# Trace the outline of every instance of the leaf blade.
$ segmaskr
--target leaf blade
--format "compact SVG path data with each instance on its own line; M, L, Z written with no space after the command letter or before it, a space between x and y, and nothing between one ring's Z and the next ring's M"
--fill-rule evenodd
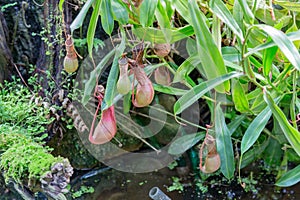
M243 74L242 73L232 72L230 73L229 73L220 77L218 77L212 80L209 80L205 82L201 83L190 90L180 98L178 99L174 105L174 114L179 114L184 110L195 102L206 93L212 89L216 86L224 82L225 81L229 80L232 78L243 76Z
M296 69L300 71L300 55L297 49L291 40L282 32L272 27L267 25L260 24L258 25L254 25L265 32L270 36L280 49L287 58Z
M100 10L101 8L101 23L104 30L108 35L111 35L112 32L114 27L114 22L112 9L111 0L102 0L101 3Z
M88 80L85 84L85 87L83 96L81 101L83 105L86 105L88 102L91 94L96 85L96 81L98 76L99 76L101 71L105 66L109 60L115 53L115 49L114 49L108 53L101 61L96 67L93 71L90 72L90 76Z
M231 140L231 136L229 131L225 122L225 118L220 105L219 103L216 108L215 123L216 142L217 146L217 150L220 156L221 160L221 171L223 174L227 179L231 179L234 175L235 168L234 165L234 157L233 148Z
M88 51L90 57L92 58L92 53L94 38L97 24L100 12L100 5L101 1L96 1L95 7L92 14L89 25L87 33L87 37Z
M241 154L244 154L247 150L251 148L256 141L260 135L262 131L268 122L272 114L272 112L269 107L266 107L260 114L256 116L256 117L251 123L248 127L244 135L243 136L241 144Z
M155 10L157 6L158 0L143 0L143 1L140 6L140 17L139 15L140 22L143 27L148 27L152 25L154 19L155 11Z
M298 183L300 180L300 165L298 165L298 166L289 171L279 178L275 184L276 185L282 187L288 187Z
M116 47L116 51L111 69L108 76L105 94L104 95L104 102L103 100L104 107L102 104L101 109L103 110L107 109L109 107L113 104L115 95L116 88L116 84L118 79L119 70L118 61L125 49L125 41L126 37L123 29L121 29L121 33L122 39L120 44Z
M168 153L174 155L179 155L183 153L187 150L192 147L202 139L204 138L205 134L204 132L200 132L198 133L183 135L183 136L178 138L173 142L171 144L168 150Z
M82 26L83 22L88 11L91 6L95 0L88 0L84 5L82 9L81 9L79 13L73 21L71 25L70 26L71 32L73 35L74 30L75 30Z
M300 156L300 142L299 144L300 138L300 132L292 126L289 122L281 109L276 105L274 101L269 94L268 95L266 91L264 91L264 99L267 103L270 108L271 109L274 116L278 122L285 136L297 154Z
M198 54L202 64L204 72L208 80L210 80L225 74L227 74L227 70L224 63L224 60L213 38L209 29L206 24L206 18L200 10L195 0L189 0L188 6L192 20L191 21L191 25L193 26L196 37L197 43ZM223 93L230 91L230 81L226 81L215 88L218 92Z
M236 34L241 41L245 40L244 39L242 31L237 23L230 12L225 5L221 0L213 0L209 2L210 7L215 15L216 15L232 30L234 34Z

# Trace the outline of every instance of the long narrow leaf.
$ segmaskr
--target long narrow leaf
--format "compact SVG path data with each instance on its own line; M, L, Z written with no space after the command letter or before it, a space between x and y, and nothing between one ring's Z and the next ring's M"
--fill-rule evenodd
M111 106L113 104L114 96L115 98L116 85L118 77L119 72L118 61L125 49L125 41L126 37L123 29L121 29L121 33L122 39L121 43L116 47L116 51L111 69L108 77L107 82L106 89L104 97L104 106L102 105L101 109L104 110Z
M232 15L223 2L224 1L218 0L213 0L209 2L210 7L215 15L216 15L232 30L234 34L236 34L238 38L242 41L244 40L243 34L242 31L237 23L234 19Z
M265 91L264 94L264 99L267 103L270 108L271 109L274 116L278 122L285 136L297 154L300 156L300 132L291 125L281 109L277 106L269 94Z
M248 24L252 24L254 19L254 15L248 5L247 0L238 0L239 3L243 12L244 16L245 19Z
M272 112L270 108L268 107L266 107L251 123L248 127L242 139L241 146L241 154L244 154L248 149L252 147L255 142L260 135L262 131L265 127L269 120L272 114Z
M148 27L152 25L154 18L155 11L158 1L159 0L143 0L142 4L140 6L140 17L139 15L140 22L143 27Z
M129 14L126 8L127 5L124 2L120 1L111 1L112 9L114 15L116 20L121 24L124 25L128 23L129 18Z
M283 0L274 0L274 3L279 5L291 11L300 12L300 2L295 2Z
M210 80L223 75L228 73L227 72L221 53L218 48L214 41L210 31L206 24L206 18L200 10L195 0L189 0L188 6L192 20L191 23L194 29L196 37L199 56L206 76L208 80ZM229 92L230 88L230 81L226 81L215 88L218 92L222 93Z
M255 26L266 32L273 40L278 46L283 53L291 63L296 69L300 70L300 55L297 49L291 40L289 40L287 36L282 32L272 27L267 25L260 24Z
M219 103L216 108L215 128L216 138L217 150L220 156L221 160L221 171L223 174L227 179L231 179L234 175L235 166L234 165L234 156L233 149L230 132L229 131L225 122L225 118Z
M108 35L111 35L112 32L114 27L114 22L112 10L111 0L102 0L101 5L101 23L104 30Z
M89 25L87 33L87 37L88 51L90 57L92 58L93 41L94 41L95 32L98 20L100 12L100 7L101 1L96 1L95 7L92 14Z
M232 96L233 100L236 110L242 113L245 112L249 111L249 103L244 90L241 84L238 80L234 80L233 78L232 85Z
M156 28L151 27L141 28L141 27L133 29L133 32L136 36L145 41L148 41L152 43L160 43L160 44L169 42L171 44L188 37L194 34L194 30L193 30L192 26L188 25L183 27L175 29L170 29L170 34L168 31L168 36L170 37L166 39L163 30Z
M204 132L198 132L200 133L188 134L178 138L173 142L171 144L168 150L168 154L169 153L173 155L179 155L183 153L192 147L196 144L202 139L204 138L205 134Z
M270 74L272 67L274 57L275 58L278 48L279 47L276 46L269 48L264 51L263 58L263 73L265 77L269 77L269 72Z
M245 54L245 58L246 57L253 54L265 49L275 46L276 46L276 43L273 41L269 41L271 42L267 42L263 44L259 45L252 49L248 49L250 50ZM287 36L289 40L294 41L300 40L300 30L297 31L285 34L287 35L285 36Z
M188 90L178 89L180 88L175 88L170 86L166 86L158 84L153 84L154 90L160 92L167 94L174 95L184 95L187 91Z
M83 22L88 11L91 6L95 0L88 0L84 5L82 9L81 9L79 13L74 20L70 26L71 32L72 33L74 33L72 32L82 26Z
M158 0L157 9L155 11L155 15L161 28L165 28L169 29L171 28L170 19L168 17L167 11L165 9L162 4L160 0Z
M102 69L103 69L110 59L115 53L115 49L114 49L108 53L101 61L91 73L90 71L90 75L88 80L85 84L84 94L82 98L82 101L83 105L86 105L88 102L92 92L94 89L96 85L96 81L98 76L100 75Z
M172 3L175 8L180 15L189 23L191 23L191 16L190 16L187 4L187 1L185 0L173 0L173 2Z
M174 112L175 114L179 114L184 110L190 106L200 98L206 93L209 92L209 91L225 81L229 80L236 77L240 77L244 75L242 73L232 72L230 73L229 73L220 77L218 77L212 80L209 80L205 82L201 83L190 90L184 95L180 98L178 99L174 105Z
M300 165L298 165L298 166L289 171L281 177L280 178L275 184L276 185L282 187L287 187L297 184L299 181L300 183Z

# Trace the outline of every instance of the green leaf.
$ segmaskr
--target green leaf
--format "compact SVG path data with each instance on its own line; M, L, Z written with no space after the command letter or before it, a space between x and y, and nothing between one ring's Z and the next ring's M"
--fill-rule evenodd
M300 12L300 2L283 1L281 0L274 0L274 3L279 5L283 7L288 10L298 12Z
M232 83L232 96L235 107L236 110L242 113L245 112L249 111L249 103L247 97L243 88L241 84L238 80L234 80L233 78Z
M242 139L241 146L241 154L244 154L248 149L252 147L252 146L260 135L263 130L268 122L272 114L272 113L269 107L266 107L251 123L248 127Z
M128 92L127 94L123 96L123 112L124 114L128 114L130 110L131 106L131 92Z
M279 47L276 46L269 48L264 51L263 58L263 73L265 77L269 78L269 72L270 74L272 67L274 57L275 58L278 48Z
M88 51L90 57L92 58L93 43L94 41L95 32L99 16L100 12L100 7L101 1L96 1L96 4L91 17L87 33L87 37Z
M97 78L100 74L102 69L103 69L110 59L115 53L116 50L114 49L108 53L101 61L96 67L93 71L90 72L90 75L88 80L85 84L84 94L82 98L82 104L85 105L87 104L90 98L91 94L94 89L96 85Z
M248 24L253 24L254 18L255 18L254 15L248 5L247 0L238 0L239 3L241 7L241 9L243 13L245 20Z
M169 32L168 33L169 38L167 38L166 40L164 31L160 29L151 27L141 28L142 27L134 28L133 31L134 35L135 35L139 38L145 41L148 41L152 43L157 43L159 44L168 43L172 44L178 41L188 37L194 34L194 30L193 30L192 26L188 25L180 28L179 28L167 30L168 29L164 30Z
M269 144L269 140L267 138L262 144L253 146L253 148L248 151L244 154L243 154L241 163L240 168L241 169L245 167L250 164L262 154L268 145Z
M84 5L77 16L76 17L73 21L71 25L70 26L71 32L73 35L73 31L77 29L82 26L84 20L86 15L89 10L89 9L95 0L88 0Z
M173 79L173 83L179 82L185 79L185 77L189 75L191 71L195 69L196 66L200 64L200 61L197 55L193 54L195 55L193 55L189 57L181 64L177 70L176 69L175 75Z
M171 27L170 20L168 16L167 11L163 6L161 2L161 0L158 0L157 9L155 11L155 15L158 21L158 23L163 30L165 28L170 29Z
M237 23L230 12L227 8L223 1L219 0L213 0L209 2L209 5L215 15L216 15L231 29L233 33L237 35L237 36L242 42L244 39L242 31Z
M186 0L173 0L172 3L172 4L180 15L190 24L192 20L189 12L187 4L188 4Z
M156 7L157 7L158 0L143 0L143 1L140 6L140 17L139 15L140 22L143 27L148 27L152 25L154 20L154 16Z
M168 150L168 153L174 155L179 155L183 153L192 147L196 144L202 139L204 138L205 134L205 132L200 132L198 133L197 133L185 135L176 139L174 142L172 142Z
M263 44L259 45L252 49L248 49L250 50L245 54L245 58L246 57L250 55L256 53L260 51L277 45L276 44L274 41L269 41L271 42L267 42ZM285 34L287 35L285 36L287 36L289 40L294 41L300 40L300 30L297 31Z
M189 56L196 55L197 49L197 45L195 40L191 38L188 38L186 42L186 49L187 51Z
M63 12L63 5L65 0L60 0L59 3L59 8L60 12Z
M264 99L267 103L270 108L271 109L274 116L278 122L285 136L293 148L297 153L300 157L300 132L291 125L281 109L276 105L272 98L267 92L268 91L264 91Z
M242 58L241 60L241 54L237 48L229 46L226 46L221 48L222 55L225 61L233 62L237 63L241 62ZM226 65L226 62L225 63Z
M300 180L300 165L298 165L298 166L289 171L285 174L279 178L279 180L274 184L280 187L287 187L297 184Z
M265 164L271 167L272 166L280 166L280 165L282 158L283 154L283 150L281 149L282 145L276 140L274 138L270 138L270 141L268 145L264 151L263 154L263 158L265 162Z
M233 133L234 133L244 120L246 117L246 115L240 115L238 116L231 120L232 121L228 124L228 128L231 136Z
M225 118L220 105L219 103L216 108L215 123L216 142L217 146L217 150L220 156L221 160L221 171L223 174L227 179L231 179L234 175L235 167L234 160L233 145L232 147L231 137L230 133L225 122Z
M114 27L114 22L112 9L111 0L102 0L100 8L101 10L101 23L104 30L108 35L111 35L112 32Z
M291 40L282 32L272 27L267 25L260 24L255 26L267 33L273 40L278 46L283 53L291 63L297 70L300 70L300 55L297 49Z
M208 80L210 80L228 73L227 72L221 53L218 48L206 24L206 18L200 10L195 0L189 0L188 6L192 20L191 23L194 29L198 46L197 46L199 58L200 59L206 76ZM230 81L226 81L215 88L218 92L222 93L229 92L230 88Z
M117 21L122 25L126 25L128 22L129 18L129 14L126 8L127 5L122 2L123 1L111 1L112 10L116 20Z
M118 79L119 70L118 61L125 49L125 43L126 37L125 33L123 29L121 29L121 36L122 40L120 44L116 47L116 51L113 62L107 81L105 93L104 98L104 105L102 105L101 109L104 110L111 106L113 103L115 95L116 88L116 84Z
M155 84L153 83L154 90L160 92L167 94L174 95L180 95L178 96L184 95L187 91L188 90L178 89L180 88L175 88L170 86L166 86L158 84Z
M230 73L229 73L220 77L218 77L212 80L209 80L198 85L194 87L185 94L180 98L178 99L174 105L174 113L176 114L180 114L180 113L191 105L204 95L206 93L217 86L225 81L230 80L230 79L243 76L243 74L242 73L232 72Z

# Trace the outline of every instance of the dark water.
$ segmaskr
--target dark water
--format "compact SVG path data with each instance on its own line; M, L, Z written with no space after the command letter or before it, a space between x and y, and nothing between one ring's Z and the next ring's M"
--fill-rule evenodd
M176 191L168 192L167 188L172 185L172 177L177 177L180 175L174 170L167 168L162 169L155 172L135 174L122 172L107 168L97 171L101 173L90 173L86 175L87 172L76 173L73 177L71 184L72 186L71 193L67 195L67 199L90 200L151 200L148 195L148 194L152 187L158 187L173 200L186 200L209 199L251 199L268 200L273 199L292 200L296 200L300 199L300 183L290 188L278 188L274 187L272 181L273 177L269 175L263 176L261 180L255 185L256 192L245 192L237 182L233 181L229 183L218 176L209 178L203 184L207 186L208 192L204 194L194 192L197 190L193 184L193 175L188 175L182 182L184 186L184 191L180 192ZM22 200L22 198L11 190L4 186L3 180L0 180L0 200ZM71 196L83 186L89 188L93 188L94 192L90 194L84 192L76 198ZM41 197L35 199L44 200L46 199Z
M282 188L277 190L272 184L261 183L257 183L256 188L258 192L245 192L238 183L233 181L231 184L221 181L216 180L214 184L208 184L208 192L204 194L196 193L195 187L187 186L184 191L179 193L178 191L168 192L167 188L172 185L172 176L179 176L175 170L171 170L165 168L156 172L141 174L126 173L113 170L109 170L90 179L78 182L74 185L73 189L78 188L83 185L89 186L93 186L95 191L91 194L85 194L77 199L84 200L150 200L148 194L152 187L158 187L173 200L216 199L260 199L264 200L275 199L283 199L287 200L292 199L300 199L300 184L286 189ZM184 181L184 185L192 185L192 178L191 178Z

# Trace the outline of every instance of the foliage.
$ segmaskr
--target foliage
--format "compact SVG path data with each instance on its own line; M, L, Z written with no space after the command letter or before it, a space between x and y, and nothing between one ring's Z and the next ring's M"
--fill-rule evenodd
M300 100L299 95L300 63L299 45L300 36L299 27L298 2L278 1L269 4L265 1L232 0L228 1L214 0L207 1L185 0L167 0L149 1L145 0L140 4L130 1L116 1L104 0L100 1L88 0L71 25L72 33L81 26L90 8L94 5L90 22L87 33L87 42L89 54L91 57L98 18L101 16L102 26L108 35L112 35L114 19L118 24L122 34L127 28L131 30L136 42L143 41L151 44L162 43L169 43L174 44L178 41L188 39L186 43L186 50L190 56L184 62L171 64L164 59L160 59L150 51L146 51L145 59L156 58L160 60L160 64L166 66L174 76L173 83L180 82L188 89L177 89L175 84L164 86L157 85L153 88L158 92L181 96L176 102L173 110L176 117L200 99L204 99L210 108L211 115L210 124L214 126L210 131L217 139L217 148L221 158L221 172L229 180L233 179L237 165L239 170L259 158L264 159L266 164L272 167L274 173L278 173L279 186L295 184L299 180L297 171L287 172L278 167L285 161L296 164L300 163L300 137L299 126ZM120 39L123 42L110 52L95 68L85 86L83 101L86 104L95 85L99 73L111 57L115 55L113 65L108 82L107 89L109 93L105 98L108 107L123 96L115 91L117 74L116 61L122 54L124 50L124 40L129 47L135 46L127 41L127 36L123 33ZM176 139L170 146L169 153L174 154L180 154L198 143L202 138L198 133ZM145 67L145 71L148 75L159 66L153 64ZM197 80L192 80L192 70L197 70L200 75ZM239 176L240 184L247 182ZM282 155L291 155L285 152L293 152L294 157ZM285 177L289 184L279 184L284 182ZM273 159L279 154L279 159ZM194 125L201 129L200 125Z
M36 105L42 100L33 93L26 87L20 84L20 80L16 80L10 83L6 82L4 85L0 85L0 120L1 126L8 125L18 130L22 130L24 135L39 135L46 131L46 125L51 124L50 112L42 106ZM5 130L1 130L1 133L5 132Z
M18 79L0 86L0 151L1 155L0 168L4 173L6 181L13 180L18 183L22 183L28 181L28 183L37 181L42 175L51 170L52 165L63 160L63 158L51 156L51 149L43 146L44 144L43 139L47 138L46 126L52 122L52 118L50 116L50 111L41 105L41 99L28 88L22 85Z
M81 186L79 190L75 192L73 192L72 197L75 199L80 197L85 194L92 193L94 193L94 189L93 187Z
M62 161L62 158L51 155L50 152L51 149L44 147L30 139L18 133L11 132L13 133L3 133L0 135L1 145L1 151L5 151L1 156L0 169L5 171L4 175L7 182L10 178L19 183L28 178L30 183L30 180L37 180L44 174L51 169L51 166L57 162Z
M169 192L177 190L177 191L182 192L183 192L184 188L183 184L180 182L182 180L178 177L172 177L172 185L167 188L167 189Z

